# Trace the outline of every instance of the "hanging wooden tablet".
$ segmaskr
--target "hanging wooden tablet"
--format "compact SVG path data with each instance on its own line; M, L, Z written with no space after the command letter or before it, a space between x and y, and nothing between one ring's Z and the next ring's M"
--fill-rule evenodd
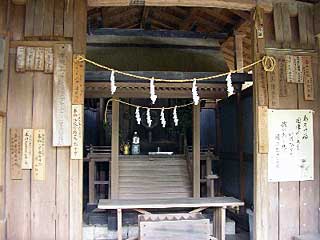
M303 65L303 69L304 87L304 96L305 100L310 101L315 100L314 93L313 73L312 70L312 57L310 56L303 56L302 59Z
M295 83L302 83L304 82L303 75L303 71L302 66L303 62L302 60L302 56L294 56L294 65L295 79Z
M23 129L22 144L22 155L21 168L24 169L32 169L33 151L33 129Z
M35 61L34 70L37 71L44 71L44 48L42 47L39 47L35 48Z
M16 180L21 180L23 175L21 167L22 153L22 131L21 129L11 128L10 131L10 171L11 179Z
M35 180L45 181L45 150L46 140L45 129L35 129L34 132L34 150L33 155L34 153L33 170L33 176Z
M84 104L84 80L85 66L85 62L83 61L81 62L76 59L80 56L78 55L74 55L73 58L73 79L72 98L72 104Z
M273 72L267 72L268 86L269 107L270 108L278 108L279 106L280 88L278 64L277 66L276 64Z
M53 49L51 48L45 48L44 51L44 72L47 73L53 73L53 66L54 62L53 61Z
M266 73L263 68L262 65L258 65L257 68L258 82L257 87L258 85L258 93L259 91L258 97L259 105L262 106L268 106L268 95L267 82Z
M72 49L70 44L56 44L54 47L54 71L53 94L53 146L71 146L71 105L72 83Z
M295 61L294 56L288 55L286 56L285 57L286 66L287 78L287 82L292 83L296 82L295 81L295 68L294 70L295 65Z
M258 109L258 126L259 130L258 137L258 147L259 153L268 153L268 107L264 106L259 106Z
M19 72L25 72L26 68L26 47L22 46L18 46L20 47L17 47L16 58L16 71Z
M71 159L76 160L82 159L83 157L83 109L83 105L72 105L72 138L71 155Z
M288 95L287 86L287 80L286 67L286 63L284 57L279 57L277 60L278 64L279 78L279 93L280 97L286 97Z
M26 69L27 71L31 71L34 70L35 66L35 48L33 47L27 47L26 50Z

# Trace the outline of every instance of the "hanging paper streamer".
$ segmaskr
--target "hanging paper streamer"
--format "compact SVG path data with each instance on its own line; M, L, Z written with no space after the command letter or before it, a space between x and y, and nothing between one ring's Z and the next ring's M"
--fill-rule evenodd
M198 105L200 98L197 91L196 80L194 80L193 83L192 91L193 101L195 105Z
M228 96L232 96L230 95L234 94L234 88L232 84L231 74L230 72L227 76L226 80L227 84L227 88Z
M141 118L139 110L139 107L137 107L135 113L137 124L140 125L141 123Z
M177 106L175 106L174 109L173 114L173 118L175 126L178 126L178 122L179 122L177 114Z
M161 117L160 118L163 129L166 125L166 122L164 114L164 106L161 111Z
M116 91L117 87L115 84L115 74L113 70L111 73L110 79L111 87L111 92L112 96Z
M147 112L147 117L146 115L148 126L151 127L152 121L150 113L150 109L148 107Z
M156 101L157 97L157 95L155 94L155 90L154 79L153 77L150 81L150 98L152 102L153 105Z

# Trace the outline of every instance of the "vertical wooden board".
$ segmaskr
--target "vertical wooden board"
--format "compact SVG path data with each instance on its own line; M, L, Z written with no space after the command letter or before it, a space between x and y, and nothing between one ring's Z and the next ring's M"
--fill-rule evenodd
M83 105L72 105L72 136L71 155L71 159L74 160L79 160L83 159L83 115L84 117Z
M73 25L74 23L73 30L73 47L74 53L79 54L84 54L86 49L86 45L87 27L87 1L85 0L78 0L76 5L75 3L74 6L74 16Z
M54 0L44 0L45 7L45 11L44 16L45 16L43 24L43 30L42 35L45 36L53 36L54 14Z
M45 63L44 54L44 48L42 47L36 47L35 50L35 61L34 70L37 71L44 71L44 61Z
M283 46L284 48L288 48L290 45L292 41L292 33L290 16L289 5L291 3L281 3L282 15L283 33L284 38L284 42Z
M263 68L260 64L256 67L258 76L257 84L256 82L258 89L258 102L260 106L268 106L268 90L266 73Z
M74 18L73 20L74 8L74 0L71 0L67 1L64 11L64 37L68 37L69 38L73 37L73 24Z
M25 25L25 6L21 5L11 5L10 12L10 16L16 16L10 18L9 27L11 34L11 39L9 40L23 40L25 35L24 33Z
M111 172L110 170L111 176L111 198L113 199L117 199L119 194L119 102L113 101L112 104L112 130L111 141L112 139L111 146Z
M3 71L0 72L0 79L1 77L0 86L0 111L5 112L7 112L7 106L8 84L8 80L9 62L9 39L8 36L5 40L4 60L4 67Z
M198 106L193 105L193 165L192 163L193 171L193 175L192 173L193 179L193 197L200 197L200 146L200 104L196 105Z
M30 71L34 70L35 64L35 48L33 47L27 47L26 50L26 70L29 71Z
M315 100L314 91L314 84L312 68L312 60L311 56L303 56L302 58L303 66L303 70L304 88L304 99L310 101Z
M64 5L65 1L63 0L51 0L54 1L54 36L56 36L63 37L64 29L63 25L64 19Z
M44 181L45 179L45 168L46 150L45 146L46 142L46 138L45 129L35 129L34 132L34 150L33 157L34 155L33 168L33 179L35 180Z
M268 107L264 106L259 106L258 109L257 119L258 121L258 149L259 153L268 153Z
M285 58L286 67L287 77L287 82L292 83L296 82L295 81L295 60L294 56L288 55L286 55Z
M72 52L71 45L67 44L56 44L54 47L54 70L53 93L53 146L71 146L71 105L72 83Z
M5 219L5 197L4 199L5 193L5 173L6 175L5 168L5 159L6 148L5 150L6 144L6 118L4 117L0 117L0 189L1 187L0 196L0 217L1 219ZM3 235L2 238L1 238L1 234L0 237L0 239L4 239L5 239ZM1 232L0 230L0 234L4 232ZM9 174L11 173L6 173Z
M8 1L6 0L0 0L0 32L6 32L7 30L7 17L8 5Z
M31 240L30 231L30 171L23 171L23 179L19 181L11 180L10 174L6 174L6 196L7 238L9 240L22 239L27 240ZM33 73L27 73L21 74L16 72L14 67L11 67L9 75L8 111L7 112L7 137L10 133L10 128L21 128L25 127L30 128L32 127L32 110L33 78ZM10 145L9 138L7 138L6 150L6 161L10 160ZM10 67L15 65L15 53L10 56ZM6 172L10 173L10 165L8 161L6 167Z
M69 239L69 199L69 192L70 188L69 183L70 161L70 148L66 147L57 148L57 168L56 177L57 175L56 198L56 240L62 240Z
M280 3L274 3L273 8L273 12L274 24L275 34L276 42L282 43L284 40L284 31L283 27L282 12L282 4Z
M44 72L47 73L53 73L54 65L53 49L51 48L45 48L44 51Z
M286 65L284 57L278 57L277 60L279 72L279 95L280 97L284 97L288 95L287 86L287 78L286 69Z
M279 106L280 88L279 76L279 72L278 65L275 65L274 71L272 72L267 72L268 86L269 108L278 108Z
M299 30L300 42L302 46L303 47L305 48L306 47L308 43L307 26L307 10L304 4L302 3L298 3L298 20Z
M24 169L32 169L33 153L33 129L23 129L22 142L22 153L21 168Z
M69 240L75 240L82 239L82 202L83 170L83 162L84 161L81 160L77 161L70 161L70 204L70 214L69 212L70 220L70 233Z
M278 183L270 183L269 181L268 186L268 192L269 198L268 196L269 204L268 202L269 207L268 212L268 216L271 222L272 223L268 224L268 238L274 240L278 240L278 236L279 228L282 226L279 226L278 217L279 208L278 195Z
M83 61L78 61L78 57L81 56L75 54L73 57L73 77L72 96L72 104L84 104L84 95L85 71L85 62Z
M17 47L16 60L16 71L19 72L24 72L26 69L26 64L25 66L26 62L25 63L26 55L26 47L22 46L18 46L20 47Z
M45 143L45 152L46 158L45 163L46 175L44 181L39 181L35 179L33 174L31 181L31 239L42 239L55 240L55 220L56 182L56 149L52 145L52 75L37 72L34 73L33 104L33 114L32 127L35 129L44 129L46 133Z
M10 131L9 140L10 138L10 175L12 180L17 180L22 179L23 174L22 173L21 165L22 153L22 129L14 128L13 127Z
M307 32L307 36L308 48L313 49L314 49L315 45L316 35L315 37L314 22L314 10L313 6L307 6L307 17L306 22Z
M43 1L36 1L35 4L34 21L33 32L33 36L42 36L43 34L44 19L48 16L45 15L45 8L46 8L45 4L45 0L41 0Z
M36 8L35 10L37 0L28 0L26 1L25 14L25 19L24 36L26 37L30 37L34 35L34 19Z

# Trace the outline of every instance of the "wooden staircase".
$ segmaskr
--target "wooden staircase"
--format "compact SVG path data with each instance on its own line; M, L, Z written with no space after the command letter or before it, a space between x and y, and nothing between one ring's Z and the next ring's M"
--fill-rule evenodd
M171 156L135 156L121 157L119 161L119 199L134 199L171 198L177 198L192 197L192 192L191 179L188 172L187 166L187 162L183 155L175 155Z

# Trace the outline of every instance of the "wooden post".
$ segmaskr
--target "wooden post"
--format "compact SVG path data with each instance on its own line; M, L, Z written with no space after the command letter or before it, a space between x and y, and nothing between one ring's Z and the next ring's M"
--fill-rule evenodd
M243 51L243 41L244 35L240 33L235 33L234 39L235 51L235 69L239 69L243 67L244 66ZM240 71L238 72L244 72L242 71L244 70Z
M121 209L117 209L117 235L118 239L117 237L118 240L122 240L122 211Z
M209 177L212 173L212 164L211 153L209 148L208 146L208 150L206 158L206 174L207 182L206 180L207 190L207 197L212 196L213 193L214 196L214 192L212 193L212 187L211 180L208 180L208 175Z
M225 240L225 233L226 215L226 209L222 207L223 208L214 208L213 219L213 236L219 240Z
M197 105L193 105L193 197L200 197L200 103Z
M95 187L94 183L95 179L95 161L93 159L89 159L89 203L95 203Z
M119 184L119 132L119 102L113 101L112 104L112 136L111 141L112 139L111 146L111 173L110 171L111 179L111 198L114 199L118 198Z

